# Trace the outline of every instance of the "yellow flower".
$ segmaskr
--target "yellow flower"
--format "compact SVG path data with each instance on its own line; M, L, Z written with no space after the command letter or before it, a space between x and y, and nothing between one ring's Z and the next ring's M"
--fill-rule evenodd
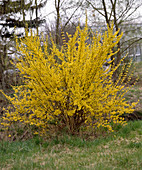
M53 125L57 126L56 122L60 122L59 124L67 127L72 132L77 129L82 125L99 127L102 126L106 127L111 131L113 131L111 126L108 124L111 122L123 124L124 119L119 119L124 112L129 113L133 112L133 109L137 103L128 104L125 100L124 95L127 92L128 88L124 88L125 84L124 82L130 66L129 64L127 68L122 66L122 70L115 83L113 80L113 75L124 59L114 68L112 66L113 61L109 61L110 67L106 70L104 69L104 65L111 56L114 56L119 51L113 52L113 50L120 40L122 36L118 31L114 33L113 30L113 25L102 35L98 33L93 34L91 45L86 43L89 38L87 23L84 29L77 27L74 36L69 36L69 40L66 44L64 41L64 46L59 49L51 38L52 47L50 48L51 52L48 51L48 41L44 41L43 46L39 37L33 34L31 36L27 36L23 39L17 39L16 45L17 49L21 54L21 57L17 59L18 61L16 66L20 71L21 75L26 79L23 80L24 84L18 87L12 87L15 92L14 97L8 96L2 92L4 94L14 107L14 109L12 107L6 110L6 119L4 116L2 121L7 121L10 123L14 121L20 121L25 124L34 125L42 131ZM124 69L126 74L123 75ZM14 110L13 112L8 111L10 110ZM102 43L99 43L101 39Z

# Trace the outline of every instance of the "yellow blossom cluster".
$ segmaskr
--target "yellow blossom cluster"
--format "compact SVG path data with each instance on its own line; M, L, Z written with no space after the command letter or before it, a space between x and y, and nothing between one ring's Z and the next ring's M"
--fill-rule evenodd
M73 133L83 125L98 127L103 126L112 131L111 123L118 123L122 124L126 122L120 117L125 113L131 113L136 104L137 103L128 104L123 95L127 92L128 88L125 88L124 81L127 74L123 75L120 73L117 81L113 82L113 74L119 66L120 62L116 67L112 66L112 61L109 62L110 66L106 71L104 68L104 64L113 56L117 53L112 50L118 43L122 36L122 34L118 35L118 31L113 34L113 25L102 35L98 33L94 34L89 44L87 44L89 37L87 24L83 30L78 26L74 35L68 35L69 39L60 50L59 50L53 40L52 41L51 53L48 52L48 40L42 39L42 46L40 37L32 34L27 36L16 43L17 49L21 54L21 57L17 59L18 61L16 65L24 79L24 85L17 86L13 87L14 92L14 97L12 97L5 95L12 104L15 110L12 112L8 108L4 120L8 123L17 121L37 127L45 131L49 129L51 125L58 127L67 127L70 132Z

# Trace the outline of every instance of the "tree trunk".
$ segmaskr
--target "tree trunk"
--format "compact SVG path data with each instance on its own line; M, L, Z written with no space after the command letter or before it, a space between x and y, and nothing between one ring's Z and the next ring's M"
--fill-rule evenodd
M58 46L59 42L59 29L60 15L60 0L58 0L58 4L56 0L55 0L55 4L57 17L56 24L56 43Z

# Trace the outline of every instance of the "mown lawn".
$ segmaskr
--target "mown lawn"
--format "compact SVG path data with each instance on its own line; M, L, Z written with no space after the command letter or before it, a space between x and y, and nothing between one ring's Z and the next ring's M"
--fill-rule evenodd
M0 143L0 169L6 170L9 169L19 170L20 169L24 170L31 169L29 170L36 169L93 169L97 170L103 169L107 170L114 169L134 169L138 170L142 169L142 121L137 121L133 122L129 122L127 126L117 129L118 131L108 135L107 137L104 137L85 139L74 136L63 135L59 137L55 137L49 140L44 140L41 138L36 137L32 139L25 141L6 142L2 141Z

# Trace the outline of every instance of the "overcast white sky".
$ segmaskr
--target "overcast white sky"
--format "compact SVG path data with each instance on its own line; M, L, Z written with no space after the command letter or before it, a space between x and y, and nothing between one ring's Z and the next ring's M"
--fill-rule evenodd
M53 23L54 23L56 15L55 4L55 0L47 0L46 8L45 6L42 11L40 12L42 12L42 16L46 16L46 19L48 24ZM75 12L79 14L81 12L79 10ZM75 8L70 12L71 15L72 13L75 9ZM68 2L68 0L65 0L65 2ZM79 0L75 0L73 1L77 1ZM68 16L70 17L69 13ZM69 9L68 12L70 11Z
M46 16L46 18L52 21L53 19L54 21L55 13L55 8L53 0L48 0L46 6L47 7L43 7L45 8L41 11L43 16Z
M55 21L55 12L56 14L55 8L55 4L54 6L55 0L48 0L46 5L47 6L43 8L45 9L42 9L41 13L42 11L42 16L46 16L46 19L48 24ZM142 7L138 9L137 13L140 13L142 16ZM142 0L136 0L138 1L142 3ZM89 12L88 10L87 12ZM142 20L141 21L142 23Z

